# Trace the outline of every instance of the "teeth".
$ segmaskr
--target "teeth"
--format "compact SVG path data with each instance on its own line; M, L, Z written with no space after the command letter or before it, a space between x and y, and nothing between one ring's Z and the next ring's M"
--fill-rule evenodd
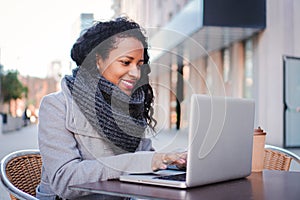
M133 83L131 83L127 81L123 80L123 83L131 87L132 85L133 87Z

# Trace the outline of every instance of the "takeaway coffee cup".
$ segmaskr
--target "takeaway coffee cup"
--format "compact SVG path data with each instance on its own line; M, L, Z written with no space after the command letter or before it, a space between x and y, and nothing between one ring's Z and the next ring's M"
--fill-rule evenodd
M254 130L253 146L252 159L252 171L254 172L258 172L263 170L264 158L264 150L266 134L259 126L258 128Z

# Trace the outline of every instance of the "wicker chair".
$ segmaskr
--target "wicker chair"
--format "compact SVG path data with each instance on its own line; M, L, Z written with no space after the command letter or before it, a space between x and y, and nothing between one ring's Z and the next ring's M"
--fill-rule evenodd
M39 150L33 149L31 150L22 150L11 153L3 158L1 161L0 173L1 181L4 186L9 192L12 200L20 199L31 200L35 200L38 198L35 198L36 192L35 190L40 181L42 161L40 155Z
M299 164L300 164L300 157L297 155L285 149L278 147L270 145L265 145L264 167L264 169L273 170L289 171L292 160L293 160Z

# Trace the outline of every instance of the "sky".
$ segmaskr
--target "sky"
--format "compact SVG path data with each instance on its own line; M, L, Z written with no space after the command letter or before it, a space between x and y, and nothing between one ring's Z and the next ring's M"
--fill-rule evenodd
M77 37L74 32L75 22L78 20L81 13L93 13L95 20L109 20L114 14L111 8L111 4L112 0L0 0L0 63L4 66L4 70L14 69L19 71L21 75L27 75L41 78L46 77L48 68L53 60L61 60L64 65L70 62L70 50Z

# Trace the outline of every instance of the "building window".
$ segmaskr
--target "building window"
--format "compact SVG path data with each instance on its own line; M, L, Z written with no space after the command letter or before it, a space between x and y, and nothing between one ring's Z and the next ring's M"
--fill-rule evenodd
M226 84L230 79L230 52L228 48L227 48L223 50L223 79Z
M253 98L253 42L252 38L245 41L245 48L244 46L245 54L245 61L244 80L244 92L243 96L246 98Z
M212 92L214 88L213 81L213 73L212 66L211 68L208 64L209 60L208 62L209 58L207 57L205 57L206 67L206 77L207 91L209 94L212 93L214 92Z
M176 107L177 103L176 90L176 85L178 77L177 74L177 64L172 64L171 67L171 72L170 70L171 75L170 96L170 125L171 129L175 129L176 128L177 116Z
M222 50L222 56L223 64L222 62L223 68L223 81L225 85L226 95L227 96L231 96L232 94L231 71L231 52L229 47L228 47Z
M188 65L184 65L183 70L183 78L185 81L189 81L190 75L190 66Z

